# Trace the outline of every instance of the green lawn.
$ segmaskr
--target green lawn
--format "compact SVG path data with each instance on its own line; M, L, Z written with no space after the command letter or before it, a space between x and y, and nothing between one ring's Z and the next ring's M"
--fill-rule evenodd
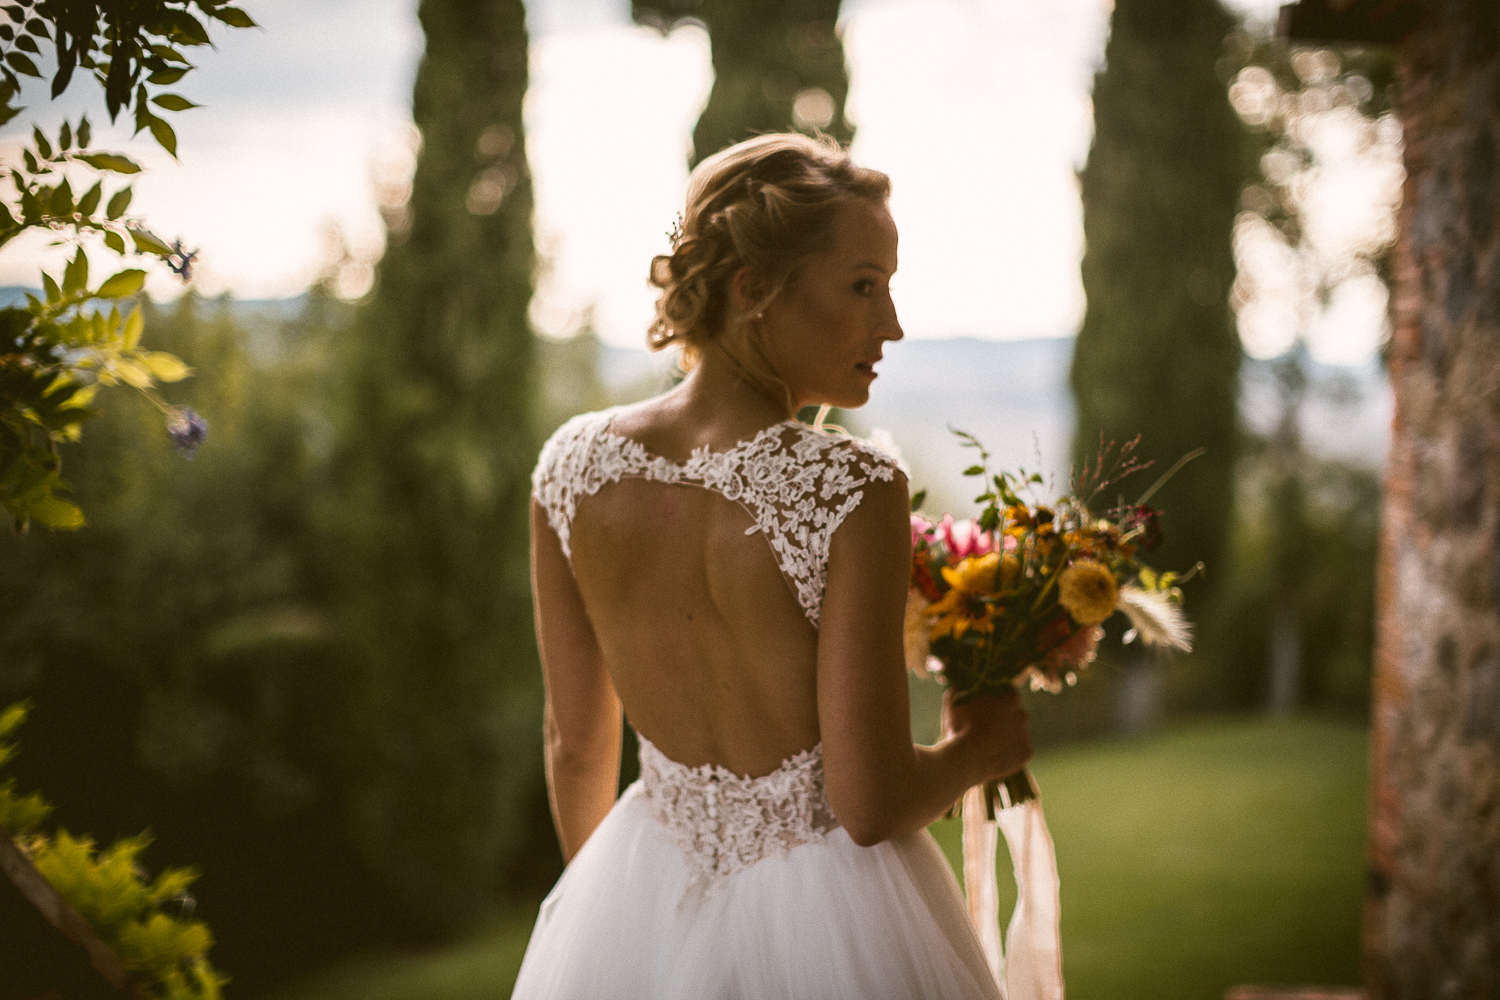
M1197 722L1134 739L1089 744L1046 752L1034 764L1057 847L1062 888L1064 960L1068 991L1075 1000L1210 1000L1241 983L1355 984L1362 885L1367 733L1357 725L1305 719ZM460 945L421 955L364 959L328 971L275 1000L491 1000L508 996L535 911L527 910ZM932 828L952 860L957 861L958 823L946 821Z

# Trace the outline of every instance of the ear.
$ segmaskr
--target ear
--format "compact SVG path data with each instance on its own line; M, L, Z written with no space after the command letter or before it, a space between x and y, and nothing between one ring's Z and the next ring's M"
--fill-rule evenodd
M757 269L749 265L745 265L735 272L731 284L731 302L734 312L743 315L758 307L770 290L769 284Z

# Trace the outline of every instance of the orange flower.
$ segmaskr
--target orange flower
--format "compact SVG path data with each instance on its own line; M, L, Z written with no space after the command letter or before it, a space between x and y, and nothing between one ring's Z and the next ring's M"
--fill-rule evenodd
M936 640L949 634L958 639L971 629L979 632L993 633L993 625L987 598L994 596L999 586L1000 553L993 551L982 556L966 558L953 567L942 567L942 573L951 589L939 600L928 607L924 612L928 617L937 619L932 628L931 639Z

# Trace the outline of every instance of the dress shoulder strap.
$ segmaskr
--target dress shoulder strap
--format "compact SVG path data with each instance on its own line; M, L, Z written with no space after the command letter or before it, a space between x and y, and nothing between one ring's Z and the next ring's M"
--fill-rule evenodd
M598 479L597 471L590 473L595 463L590 459L601 433L608 426L610 411L581 414L570 419L555 431L543 446L532 477L532 496L546 512L548 522L559 538L564 555L571 559L570 530L579 499L597 490L603 481L595 482L590 489L591 479Z
M795 422L787 439L779 442L789 463L781 476L768 475L777 465L775 455L747 455L743 475L749 487L746 506L757 519L752 531L764 531L793 592L814 628L820 624L822 598L826 589L828 562L834 533L863 500L865 487L876 481L891 481L907 471L899 458L861 439L841 434L829 434Z

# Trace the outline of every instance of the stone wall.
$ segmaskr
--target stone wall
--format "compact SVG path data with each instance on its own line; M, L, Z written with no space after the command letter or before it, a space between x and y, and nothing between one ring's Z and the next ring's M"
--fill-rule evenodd
M1374 998L1491 998L1500 996L1500 220L1497 216L1500 149L1500 5L1494 0L1422 0L1423 25L1403 41L1399 107L1405 130L1406 181L1392 305L1391 372L1397 401L1384 518L1372 749L1370 877L1365 930L1366 980Z

